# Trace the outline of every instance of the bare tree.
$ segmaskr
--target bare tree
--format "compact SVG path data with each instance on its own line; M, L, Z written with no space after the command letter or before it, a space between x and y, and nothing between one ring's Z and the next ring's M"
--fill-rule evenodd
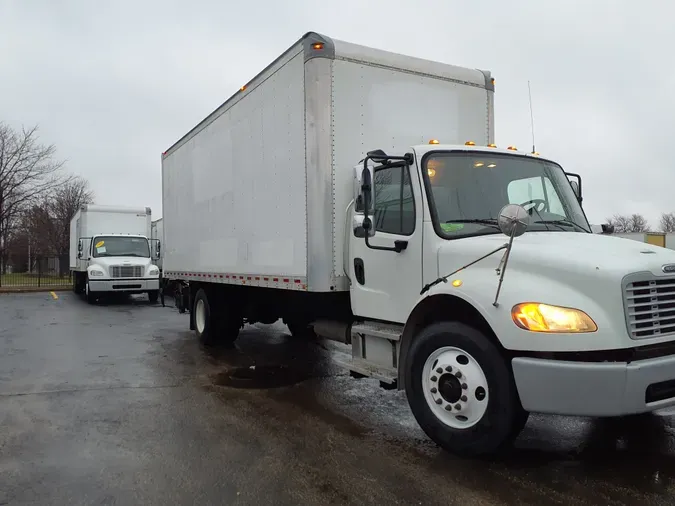
M662 213L660 219L660 228L662 232L669 233L675 232L675 213L671 212L672 213Z
M615 233L625 233L630 231L630 218L627 216L616 214L610 218L607 218L607 223L614 226Z
M645 217L640 214L632 214L630 217L630 232L645 232L649 230L649 225Z
M76 176L54 190L50 198L49 210L57 233L57 238L55 242L57 255L66 255L69 251L70 222L76 213L83 205L93 203L94 199L94 192L90 190L88 181L82 177Z
M21 212L28 208L46 194L58 186L68 181L69 177L62 174L60 170L64 162L55 160L54 155L56 150L53 145L46 146L38 142L37 126L28 129L22 128L21 132L16 131L4 123L0 123L0 265L0 270L4 272L6 260L5 246L17 224Z
M646 219L641 214L636 213L629 215L621 215L617 214L607 219L607 223L613 225L615 233L645 232L649 229L649 225Z
M63 258L69 253L70 222L80 207L93 202L93 193L89 188L89 184L87 180L78 176L74 176L42 198L40 203L33 206L24 214L23 224L31 250L36 255L47 255L60 257L60 274L65 274L69 267Z

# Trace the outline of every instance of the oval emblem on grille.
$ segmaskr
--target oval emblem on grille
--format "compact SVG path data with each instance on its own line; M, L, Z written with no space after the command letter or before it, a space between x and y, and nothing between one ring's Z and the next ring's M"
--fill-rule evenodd
M662 266L662 271L665 273L675 273L675 264L667 264Z

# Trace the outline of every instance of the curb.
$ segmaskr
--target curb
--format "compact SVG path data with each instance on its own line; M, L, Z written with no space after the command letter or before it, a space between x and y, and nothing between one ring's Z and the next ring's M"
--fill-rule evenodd
M43 287L0 287L0 295L5 294L31 293L35 293L67 291L71 291L72 289L69 285L68 287L62 286L47 286Z

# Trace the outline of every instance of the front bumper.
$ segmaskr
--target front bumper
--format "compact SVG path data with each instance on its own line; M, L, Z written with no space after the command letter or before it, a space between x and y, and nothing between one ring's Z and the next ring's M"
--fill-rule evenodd
M521 357L513 358L512 364L515 381L522 405L525 410L532 412L582 416L619 416L644 413L675 406L675 355L628 362L578 362Z
M89 278L89 286L91 292L113 292L136 293L143 293L145 292L159 290L159 278L129 279L95 279Z

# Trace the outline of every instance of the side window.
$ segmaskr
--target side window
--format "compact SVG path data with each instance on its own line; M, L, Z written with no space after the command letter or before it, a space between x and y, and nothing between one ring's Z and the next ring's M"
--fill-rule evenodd
M564 208L554 187L549 178L535 177L515 180L510 183L507 188L509 203L522 204L532 200L538 199L545 200L548 205L546 211L552 213L566 216Z
M375 230L381 232L402 235L411 235L415 228L415 211L411 181L408 168L403 167L376 169L374 180L374 212L373 221Z

